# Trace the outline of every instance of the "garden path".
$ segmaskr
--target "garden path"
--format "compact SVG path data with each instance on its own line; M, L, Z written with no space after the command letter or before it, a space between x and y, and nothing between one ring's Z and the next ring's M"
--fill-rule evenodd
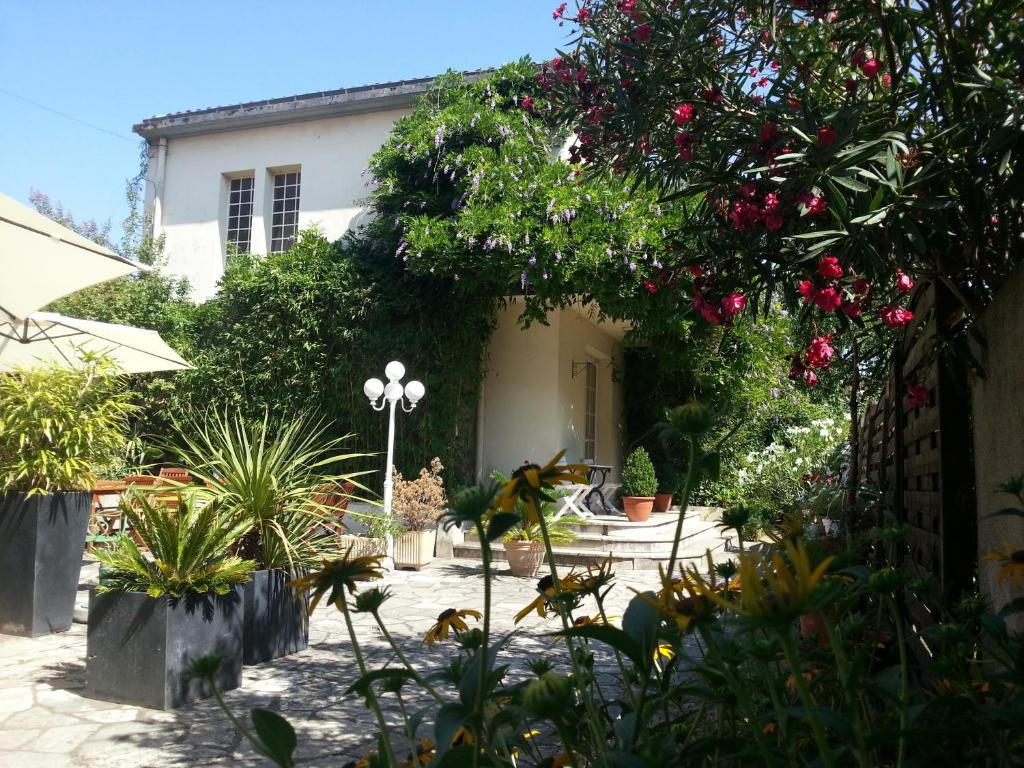
M167 768L206 766L262 766L268 764L243 743L214 703L207 699L168 713L85 698L82 693L85 680L86 626L76 623L69 632L33 639L0 635L0 765L4 768ZM299 654L255 667L246 667L242 687L225 695L228 704L240 715L252 707L271 708L287 716L299 733L298 762L304 766L341 766L372 748L376 724L358 696L343 695L357 675L342 616L330 607L317 609L311 620L310 648ZM481 564L470 561L437 561L419 572L396 571L377 584L391 585L393 596L381 609L386 625L419 669L437 668L453 649L450 644L439 644L432 652L420 641L439 613L448 608L482 608ZM495 630L499 634L513 629L513 615L535 597L534 581L501 573L494 580ZM531 616L519 625L538 632L517 632L504 656L513 666L514 679L527 674L524 660L545 653L560 655L540 632L556 629L556 620ZM656 588L656 572L621 572L608 599L610 614L621 616L635 589ZM391 652L369 616L359 616L356 627L372 668L391 658Z

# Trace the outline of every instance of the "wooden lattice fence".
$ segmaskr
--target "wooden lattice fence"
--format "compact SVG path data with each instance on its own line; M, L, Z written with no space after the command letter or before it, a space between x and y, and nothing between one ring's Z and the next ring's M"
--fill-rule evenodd
M960 321L954 303L941 287L922 285L911 302L916 320L906 328L894 357L893 372L880 400L864 409L860 425L860 477L880 488L883 501L907 527L910 570L931 577L942 595L951 596L970 587L976 567L976 521L968 392L965 369L949 359L944 341ZM937 606L918 594L908 596L912 623L922 630L935 621ZM906 395L907 383L923 386L928 392L928 403L910 408Z

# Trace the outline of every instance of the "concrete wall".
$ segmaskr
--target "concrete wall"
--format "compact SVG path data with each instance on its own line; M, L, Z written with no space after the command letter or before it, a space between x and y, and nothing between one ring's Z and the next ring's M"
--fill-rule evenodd
M272 196L272 171L299 167L301 172L299 229L315 224L333 241L361 219L368 190L363 173L373 152L378 149L390 133L393 123L408 111L391 110L234 131L175 138L168 141L163 189L148 189L148 200L158 197L159 220L154 221L155 233L165 235L169 270L190 278L196 299L211 297L224 266L228 174L252 173L255 186L251 252L266 253L270 239L270 211Z
M584 435L585 375L582 369L572 378L572 361L583 362L588 354L598 361L597 462L611 464L616 470L608 481L617 477L622 455L622 387L615 370L622 362L622 344L616 333L606 331L592 320L572 309L553 312L547 326L534 324L524 331L516 322L523 306L515 301L499 312L497 328L489 344L478 431L478 470L482 478L497 470L507 474L525 460L545 462L561 449L567 449L566 461L579 461L582 457Z
M985 372L985 379L975 378L972 383L975 464L978 516L979 574L980 586L997 610L1012 598L1024 596L1024 589L1013 587L1011 580L998 585L996 579L999 564L981 559L994 549L1024 550L1024 518L1004 517L985 519L987 515L1003 507L1014 506L1012 497L995 490L998 485L1024 472L1024 356L1021 349L1024 336L1024 307L1019 300L1024 294L1024 269L1019 269L985 312L979 323L989 347L976 350Z

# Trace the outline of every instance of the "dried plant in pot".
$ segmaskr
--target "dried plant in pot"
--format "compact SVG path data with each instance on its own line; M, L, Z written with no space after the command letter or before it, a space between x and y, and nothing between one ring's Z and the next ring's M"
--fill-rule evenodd
M396 470L393 475L393 512L396 520L404 531L395 538L395 567L419 569L433 560L436 537L437 522L448 505L441 473L444 468L439 458L435 457L428 468L421 469L418 477L408 481Z

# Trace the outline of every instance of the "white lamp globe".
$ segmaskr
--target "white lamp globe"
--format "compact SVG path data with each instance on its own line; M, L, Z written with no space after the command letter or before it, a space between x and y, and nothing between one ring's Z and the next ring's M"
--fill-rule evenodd
M416 380L412 380L405 385L405 393L411 403L414 404L418 402L425 394L425 389L423 384Z
M376 378L372 378L365 381L363 389L364 393L371 402L377 400L385 390L383 382Z
M384 389L384 397L390 402L398 401L403 396L403 386L396 381L390 381Z
M390 361L385 369L385 373L390 382L398 382L405 374L405 367L400 361Z

